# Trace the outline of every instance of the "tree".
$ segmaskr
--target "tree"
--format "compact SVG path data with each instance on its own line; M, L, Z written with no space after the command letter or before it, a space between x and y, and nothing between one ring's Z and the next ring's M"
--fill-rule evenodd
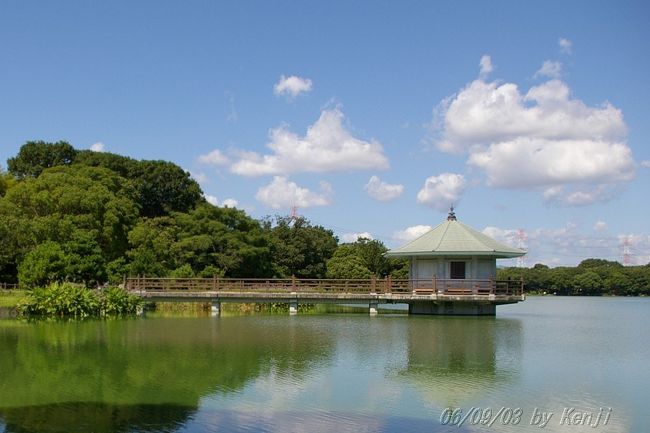
M75 160L76 153L75 149L68 143L64 141L60 141L55 143L50 143L42 141L29 141L21 147L17 156L8 160L8 171L18 178L31 177L38 177L45 169L56 166L63 165L69 165Z
M203 200L200 186L182 168L172 163L164 161L143 161L136 165L131 176L134 181L139 194L139 202L141 206L141 214L148 217L163 216L175 211L186 212L192 209Z
M595 271L589 270L576 276L574 280L574 286L579 294L590 295L596 294L600 290L602 290L603 282L600 276Z
M320 226L315 226L303 217L295 218L275 216L275 219L266 218L263 225L270 235L271 241L271 254L275 275L281 277L323 278L326 274L326 261L331 258L338 245L338 241L333 232Z
M348 245L340 245L333 255L332 258L327 261L327 278L344 279L370 279L374 274L368 269L363 260L353 248Z
M20 283L29 287L42 286L52 282L65 280L66 257L64 252L60 245L55 242L47 241L35 248L27 254L18 268L18 278Z

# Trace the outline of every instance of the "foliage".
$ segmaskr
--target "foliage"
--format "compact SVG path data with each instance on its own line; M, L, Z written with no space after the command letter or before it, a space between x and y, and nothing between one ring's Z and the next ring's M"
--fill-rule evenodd
M66 265L66 259L64 251L57 242L48 241L39 245L28 253L18 268L18 277L21 283L29 287L48 284L55 281L59 281L63 279Z
M326 274L326 261L331 258L338 245L338 241L333 232L320 226L313 225L303 217L294 218L277 216L273 219L267 218L264 222L264 228L270 233L271 247L271 253L273 260L273 273L279 277L323 278Z
M508 268L498 269L497 279L524 279L526 291L533 293L552 293L560 295L617 295L621 296L638 295L650 295L650 266L623 266L618 262L592 258L584 260L576 267L561 267L551 268L542 264L537 264L530 268Z
M333 256L327 263L327 278L344 279L368 279L374 275L365 264L363 258L359 256L352 246L344 244L338 247Z
M71 164L75 158L76 152L74 148L68 143L64 141L60 141L55 143L50 143L42 141L29 141L21 147L17 156L7 160L9 172L19 178L28 177L38 177L45 169L56 166Z
M88 289L82 286L66 283L53 283L46 287L33 289L25 299L20 302L17 308L19 313L23 316L64 317L70 316L81 318L95 316L135 314L141 304L141 299L120 288L110 288L102 292Z
M409 264L408 260L401 259L395 260L390 260L385 257L385 254L388 250L381 241L363 238L359 238L356 242L343 244L338 247L333 256L327 263L327 274L329 278L369 278L373 276L380 278L385 277L389 275L393 278L400 279L407 279L409 276Z

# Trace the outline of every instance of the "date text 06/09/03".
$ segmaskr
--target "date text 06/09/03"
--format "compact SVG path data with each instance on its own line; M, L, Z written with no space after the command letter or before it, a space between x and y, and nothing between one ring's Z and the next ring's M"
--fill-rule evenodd
M459 427L465 424L491 426L495 424L508 425L519 425L524 417L524 410L520 408L501 407L497 410L490 408L470 407L466 412L461 408L454 408L448 407L441 412L440 421L442 425L455 425ZM559 425L586 425L594 428L600 425L608 425L613 408L600 408L594 411L582 411L572 407L565 407L559 418ZM543 411L534 407L528 424L542 428L546 427L554 416L554 411Z

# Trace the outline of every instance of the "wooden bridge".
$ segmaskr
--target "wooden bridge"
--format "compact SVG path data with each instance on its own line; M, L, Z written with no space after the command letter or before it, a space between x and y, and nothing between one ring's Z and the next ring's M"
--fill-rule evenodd
M409 314L477 315L495 315L497 305L514 303L525 300L523 292L523 280L434 279L427 280L395 279L388 278L382 279L300 279L296 278L280 279L198 278L158 278L133 277L125 279L123 287L149 301L182 301L211 302L213 314L219 315L221 302L257 303L272 302L288 303L290 314L296 314L298 303L307 304L334 303L369 305L370 314L377 314L378 304L409 304Z

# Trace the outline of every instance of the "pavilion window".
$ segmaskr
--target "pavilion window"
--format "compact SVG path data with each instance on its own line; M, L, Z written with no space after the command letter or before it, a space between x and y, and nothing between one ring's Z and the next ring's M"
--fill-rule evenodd
M466 263L463 261L451 261L450 264L450 279L466 279Z

